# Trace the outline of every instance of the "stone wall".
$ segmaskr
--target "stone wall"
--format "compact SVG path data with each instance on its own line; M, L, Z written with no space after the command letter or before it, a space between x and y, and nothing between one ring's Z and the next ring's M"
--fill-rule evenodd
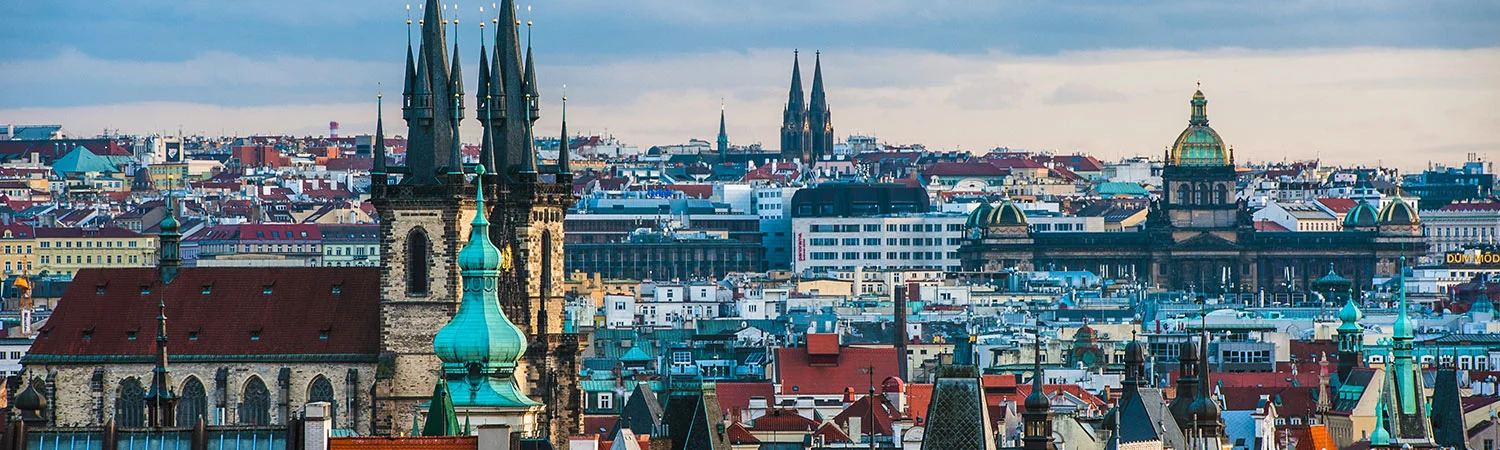
M371 386L375 380L375 363L304 362L288 363L247 361L243 362L200 362L174 363L169 366L175 390L180 395L189 378L197 378L205 388L207 400L206 423L211 424L237 424L246 384L254 377L259 377L270 392L270 416L273 424L285 424L288 415L300 412L308 401L311 384L319 376L325 377L333 388L337 405L333 428L352 429L359 433L370 433ZM122 381L133 377L149 388L154 365L149 363L133 364L51 364L27 365L25 372L26 379L47 379L50 374L55 392L49 401L54 417L54 424L60 426L101 426L116 415L115 406ZM286 390L279 381L284 368L287 374ZM355 385L349 385L350 370L355 371ZM220 385L218 373L225 372L224 382ZM219 392L224 392L224 403L220 405ZM103 376L94 380L96 372Z

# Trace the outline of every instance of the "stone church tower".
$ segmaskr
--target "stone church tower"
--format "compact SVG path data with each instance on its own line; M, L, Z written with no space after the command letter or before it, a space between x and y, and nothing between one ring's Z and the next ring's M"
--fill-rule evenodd
M456 256L467 240L469 225L475 214L484 214L492 225L490 239L503 255L497 289L502 309L528 336L530 345L515 372L524 392L544 403L538 434L561 446L582 427L581 398L576 375L581 343L566 320L562 287L563 216L573 203L572 178L566 157L551 165L539 165L532 128L539 115L539 97L529 45L523 67L514 1L507 0L501 5L495 31L493 54L481 46L476 118L482 127L480 162L488 173L477 175L476 165L453 164L461 160L458 128L463 119L463 90L457 44L449 67L440 5L434 0L428 0L421 23L422 39L415 59L409 44L402 112L409 128L405 166L385 168L383 143L376 143L377 163L372 189L382 228L382 356L376 390L378 432L390 434L404 430L417 412L415 406L428 400L442 363L432 351L433 336L454 315L462 287ZM479 212L473 199L479 184L469 177L483 177L484 197L497 199Z

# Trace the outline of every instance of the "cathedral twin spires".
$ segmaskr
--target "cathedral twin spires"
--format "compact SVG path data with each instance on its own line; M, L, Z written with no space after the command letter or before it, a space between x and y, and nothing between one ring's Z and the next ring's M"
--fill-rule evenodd
M414 54L412 43L408 43L403 94L403 117L408 124L406 168L393 168L392 172L403 173L402 185L462 184L462 159L459 126L464 118L464 91L458 44L454 43L450 65L446 37L447 21L443 18L441 5L435 0L427 0L420 23L421 39ZM535 180L538 169L532 126L539 116L539 97L531 51L528 44L523 65L517 19L513 0L507 0L501 5L495 28L493 53L481 46L475 119L483 126L479 162L497 174L498 182Z
M822 79L820 54L815 56L815 70L810 101L804 100L799 60L794 51L794 64L788 101L785 108L781 133L781 153L784 160L799 159L811 165L821 158L832 154L834 140L830 114Z

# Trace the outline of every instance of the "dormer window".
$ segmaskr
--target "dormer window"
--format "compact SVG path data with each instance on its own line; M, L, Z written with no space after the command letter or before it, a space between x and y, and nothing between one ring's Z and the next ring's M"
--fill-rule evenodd
M202 292L201 290L202 295L210 295L212 292L212 285L203 285L202 288Z
M96 285L96 295L104 295L106 292L106 285Z
M131 331L127 331L127 339L131 341L137 340L137 336L138 332L133 330Z
M141 286L141 295L149 295L151 292L151 286L147 285L143 286Z
M193 341L198 341L199 331L189 331L188 334L188 340Z
M250 332L250 338L252 341L256 341L260 340L261 332L260 330L255 330Z
M319 335L319 339L322 340L327 340L329 336L330 330L320 330Z
M264 285L263 288L263 294L265 295L269 295L273 294L274 290L274 286L272 285Z
M342 285L340 284L336 284L331 287L331 293L334 294L341 294L342 289Z
M92 339L93 329L91 328L82 331L82 339L85 340L90 340Z

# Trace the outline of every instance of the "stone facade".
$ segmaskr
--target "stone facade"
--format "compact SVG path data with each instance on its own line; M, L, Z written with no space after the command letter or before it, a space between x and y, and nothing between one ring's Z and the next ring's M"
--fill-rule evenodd
M280 425L310 402L311 386L321 376L332 386L334 408L333 427L368 434L371 429L371 399L369 387L375 378L375 364L371 362L337 363L333 362L223 361L174 363L171 367L175 391L181 396L192 378L203 384L206 396L205 422L210 425L238 425L245 398L245 387L257 376L268 389L270 423ZM58 426L98 426L117 419L119 401L123 383L131 378L149 385L154 365L147 360L140 363L47 363L28 366L27 375L31 380L45 384L54 424Z

